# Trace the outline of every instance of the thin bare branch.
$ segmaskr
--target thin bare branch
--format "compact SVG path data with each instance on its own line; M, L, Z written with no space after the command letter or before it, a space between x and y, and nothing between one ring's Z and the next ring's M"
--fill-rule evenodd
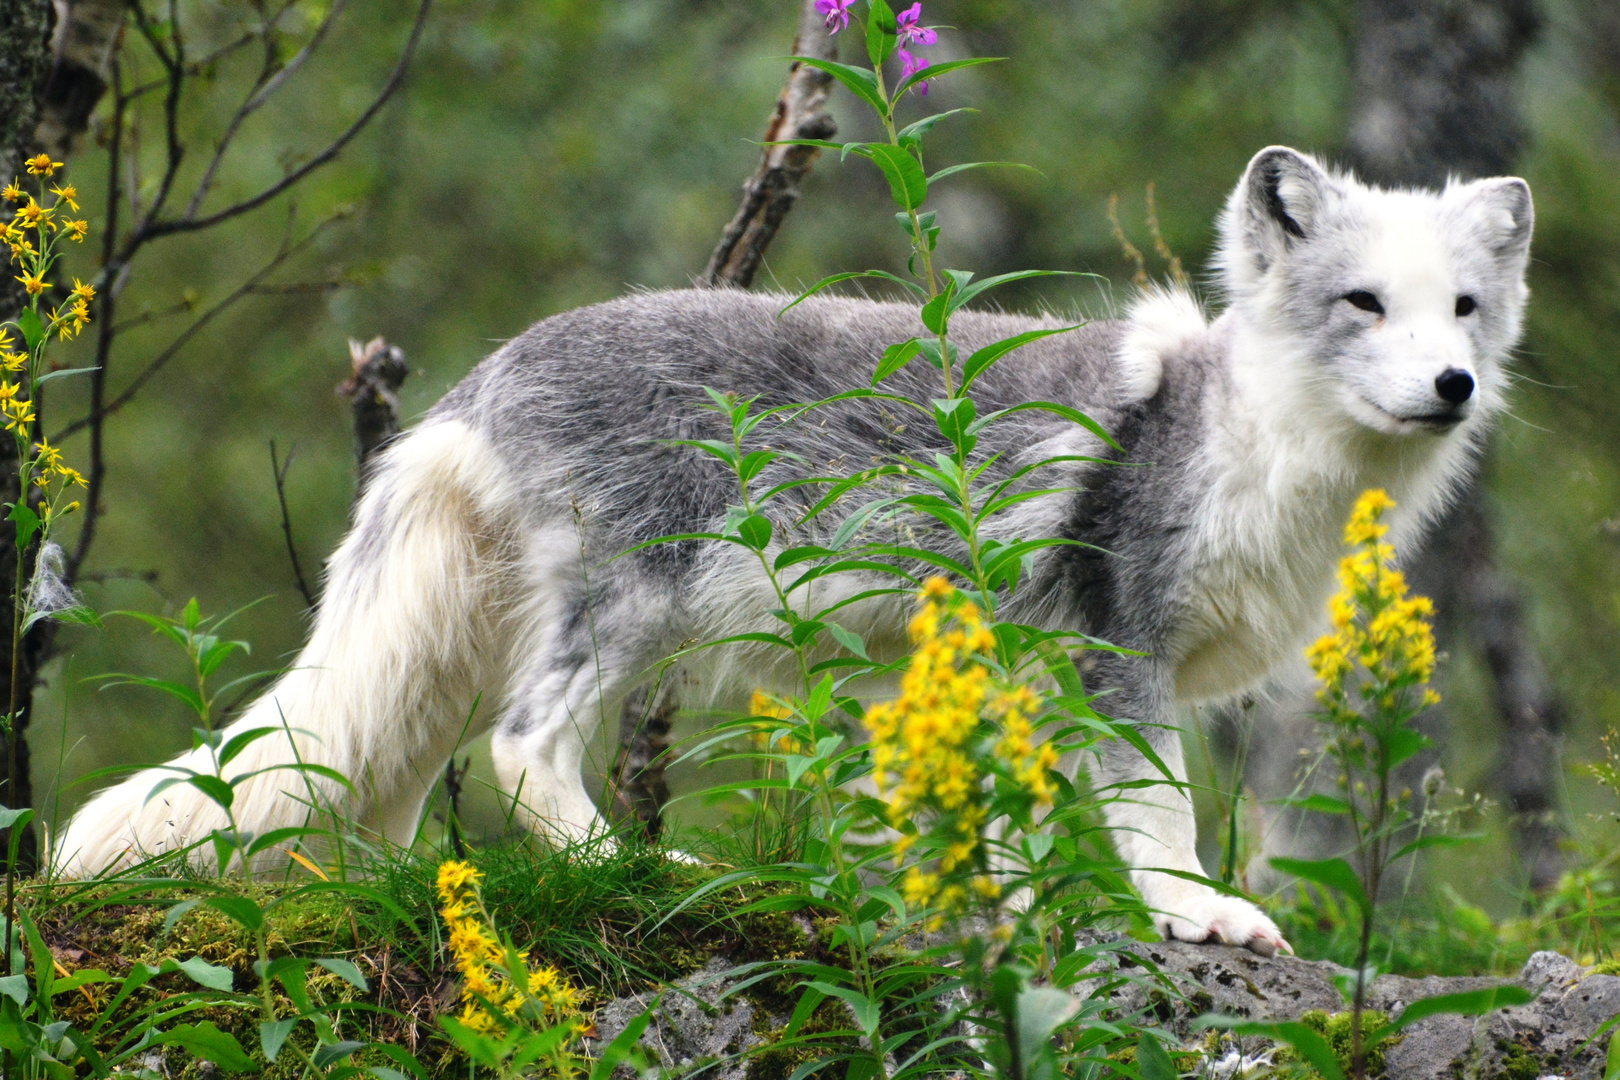
M836 132L836 124L825 106L833 77L818 69L794 62L766 132L760 165L744 186L743 200L733 220L727 225L698 284L748 288L763 259L764 252L799 195L798 186L820 152L815 147L770 145L785 139L830 139ZM804 0L793 54L831 60L836 59L836 41L825 31L824 18L815 8L814 0Z
M354 137L364 129L399 88L418 45L431 7L432 0L421 0L415 21L403 52L385 85L367 108L345 131L307 162L253 197L201 218L189 217L162 221L152 220L142 227L132 239L148 239L170 234L196 231L207 228L262 206L298 183L314 171L335 159Z
M145 368L105 407L69 424L52 437L60 441L115 413L130 402L151 378L157 374L192 338L221 314L243 299L276 288L263 285L265 279L294 256L307 248L322 231L338 219L334 217L323 221L296 243L284 245L273 258L229 294L205 311L149 362Z
M183 215L187 219L195 217L208 193L212 188L219 169L243 123L274 96L321 45L338 17L347 6L347 0L336 0L309 40L290 61L276 70L274 50L270 46L271 37L281 16L292 7L291 3L283 5L259 32L266 43L266 60L254 87L227 125Z
M314 608L316 603L302 570L293 536L285 490L285 479L296 452L296 445L290 449L283 463L278 463L276 443L272 438L269 444L274 482L280 510L282 527L287 550L297 587L308 608Z

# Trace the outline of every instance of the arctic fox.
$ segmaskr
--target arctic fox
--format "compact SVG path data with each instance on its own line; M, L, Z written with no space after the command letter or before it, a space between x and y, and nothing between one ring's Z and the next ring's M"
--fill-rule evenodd
M389 839L406 843L481 691L500 782L535 831L572 840L601 823L581 777L583 751L604 713L660 660L688 642L770 627L770 590L731 546L689 542L608 558L652 537L717 529L736 493L722 465L670 441L723 435L702 387L760 395L766 404L817 400L867 381L881 347L922 333L914 307L816 297L782 314L785 298L734 291L646 292L546 319L492 354L384 454L335 556L310 641L292 669L236 723L289 727L301 757L355 778L358 794L275 770L246 782L234 804L239 826L256 833L302 822L311 795L339 803ZM1071 403L1106 426L1135 467L1075 463L1002 526L1011 536L1066 536L1089 545L1048 548L1004 614L1016 620L1090 633L1146 656L1099 655L1086 675L1113 715L1131 720L1178 777L1184 776L1176 706L1229 697L1257 684L1319 624L1340 552L1340 526L1362 489L1383 486L1397 499L1396 538L1420 531L1469 469L1508 380L1503 366L1520 333L1533 211L1528 185L1515 177L1451 183L1442 192L1377 190L1282 146L1254 156L1221 218L1218 265L1228 306L1212 323L1187 291L1150 292L1120 319L1034 342L978 380L981 411L1034 399ZM1287 946L1274 924L1252 904L1158 869L1200 874L1193 815L1182 787L1139 787L1108 811L1117 846L1166 936L1274 951ZM200 840L224 823L216 807L185 785L148 795L167 773L158 767L103 791L79 811L54 848L57 867L80 876ZM870 402L852 402L769 436L807 465L777 462L763 484L842 458L857 463L936 449L922 424L898 429ZM1007 465L1059 455L1105 456L1107 447L1067 423L1029 412L984 433ZM952 323L964 350L1054 321L1017 315L963 312ZM1119 743L1095 767L1099 784L1159 778L1137 751ZM292 760L289 738L262 738L227 767L236 775ZM906 613L900 601L869 607L853 630L898 643ZM698 677L743 692L765 677L735 660ZM913 397L928 398L935 373L918 363L894 376ZM206 748L175 763L211 770Z

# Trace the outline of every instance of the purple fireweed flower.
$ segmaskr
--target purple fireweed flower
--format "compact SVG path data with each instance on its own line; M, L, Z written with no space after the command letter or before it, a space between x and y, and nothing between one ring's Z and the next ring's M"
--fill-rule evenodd
M910 78L914 74L930 66L930 62L926 58L914 55L904 48L898 48L897 53L902 61L902 80ZM926 96L928 92L928 85L926 81L918 82L914 87L920 95Z
M936 30L918 25L922 5L920 1L896 16L901 42L913 42L920 46L930 46L937 43L938 37Z
M815 7L817 12L825 16L825 26L830 34L835 34L840 30L848 27L850 20L848 10L856 0L816 0Z

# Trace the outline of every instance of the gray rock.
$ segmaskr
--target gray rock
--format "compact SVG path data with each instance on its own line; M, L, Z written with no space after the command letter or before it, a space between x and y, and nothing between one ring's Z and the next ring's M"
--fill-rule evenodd
M1620 977L1590 974L1575 962L1552 952L1533 955L1518 979L1381 976L1369 988L1367 1006L1394 1015L1416 1000L1517 982L1538 996L1531 1002L1478 1017L1438 1015L1417 1022L1385 1056L1390 1080L1494 1080L1499 1077L1559 1077L1574 1080L1600 1080L1609 1036L1581 1047L1603 1023L1620 1013ZM1342 1013L1348 1007L1334 979L1351 973L1337 965L1282 956L1266 958L1232 947L1172 942L1145 944L1118 936L1100 935L1090 940L1101 956L1074 990L1079 994L1108 993L1111 1012L1168 1030L1191 1043L1200 1037L1194 1022L1208 1012L1258 1019L1293 1019L1312 1009ZM718 1000L730 985L724 961L717 961L667 992L643 1043L652 1057L673 1075L745 1080L748 1064L733 1057L763 1041L756 1032L782 1026L784 1017L755 1017L755 1007L742 996ZM652 1000L652 995L615 1000L599 1012L596 1024L604 1045Z

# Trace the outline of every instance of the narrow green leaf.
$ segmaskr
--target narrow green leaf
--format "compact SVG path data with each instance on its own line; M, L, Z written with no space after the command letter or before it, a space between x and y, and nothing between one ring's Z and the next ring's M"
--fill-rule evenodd
M16 523L16 546L18 550L26 550L40 524L38 516L23 502L10 504L9 519Z
M1235 1034L1256 1036L1289 1043L1326 1080L1347 1080L1336 1056L1322 1036L1302 1023L1296 1021L1284 1022L1244 1021L1234 1017L1205 1015L1194 1024L1199 1028L1215 1027L1230 1031Z
M259 905L247 897L231 896L215 896L205 899L204 904L225 914L242 925L250 931L257 932L264 924L264 915Z
M884 352L870 383L874 387L904 367L921 352L917 338L889 346Z
M966 163L950 166L937 171L928 177L928 182L932 185L942 180L961 173L983 168L1002 168L1023 169L1040 174L1039 170L1025 163L1002 161L983 161Z
M1138 1037L1136 1058L1140 1073L1141 1080L1178 1080L1180 1073L1165 1050L1152 1035L1144 1032Z
M830 286L844 281L861 278L877 278L893 281L905 286L920 295L925 295L924 290L916 283L907 281L889 272L872 270L857 272L845 272L832 275L822 279L803 292L777 313L778 319L789 310Z
M905 210L914 210L922 205L928 194L928 180L915 156L907 150L887 144L874 144L869 148L871 159L883 172L890 185L892 198L896 204Z
M826 72L836 78L848 89L883 115L889 115L889 106L880 93L876 79L872 71L814 57L794 56L793 60Z
M362 1042L351 1040L344 1040L321 1045L316 1048L311 1056L315 1067L324 1069L364 1048L366 1044Z
M274 1021L263 1021L259 1025L261 1048L267 1061L274 1063L286 1039L298 1022L296 1017Z
M826 628L842 646L863 659L869 659L864 642L861 636L835 623L829 623Z
M233 972L228 968L211 964L199 956L175 963L176 968L199 985L219 991L228 993L233 990Z
M16 320L17 324L24 335L25 343L29 352L34 352L44 340L46 332L44 326L37 313L30 308L24 310Z
M1501 986L1419 999L1406 1007L1398 1018L1389 1024L1379 1035L1397 1032L1429 1016L1445 1014L1460 1015L1482 1015L1500 1008L1522 1005L1534 1000L1534 996L1522 986L1507 984Z
M1007 58L997 57L975 57L933 64L912 75L897 86L893 95L897 99L906 91L919 82L928 81L964 68L990 63L1001 62Z
M866 28L866 43L868 56L875 70L881 68L886 59L893 53L898 41L898 24L893 12L885 0L870 0Z
M913 122L898 132L897 140L903 144L910 142L919 142L942 120L960 114L979 112L975 108L956 108L944 112L936 113Z
M29 999L30 985L28 977L24 974L0 977L0 994L13 1000L20 1006L25 1006Z
M234 1036L221 1030L211 1021L204 1021L198 1024L180 1024L152 1039L155 1044L177 1046L230 1072L246 1072L254 1070L254 1064Z
M1311 860L1277 857L1269 860L1274 868L1283 872L1334 890L1352 900L1363 913L1371 908L1361 881L1347 861L1341 858L1321 860Z
M49 372L39 377L35 382L36 388L54 380L92 373L100 369L97 367L84 367L80 368L62 369Z
M753 514L738 523L737 530L739 536L747 546L757 551L763 551L770 542L773 532L773 526L769 519L760 514Z
M965 394L973 381L1006 355L1034 341L1078 329L1081 324L1071 326L1026 332L988 345L971 354L963 367L961 393Z
M316 963L342 978L361 991L365 991L369 989L368 983L363 974L356 965L345 959L330 957L316 959Z

